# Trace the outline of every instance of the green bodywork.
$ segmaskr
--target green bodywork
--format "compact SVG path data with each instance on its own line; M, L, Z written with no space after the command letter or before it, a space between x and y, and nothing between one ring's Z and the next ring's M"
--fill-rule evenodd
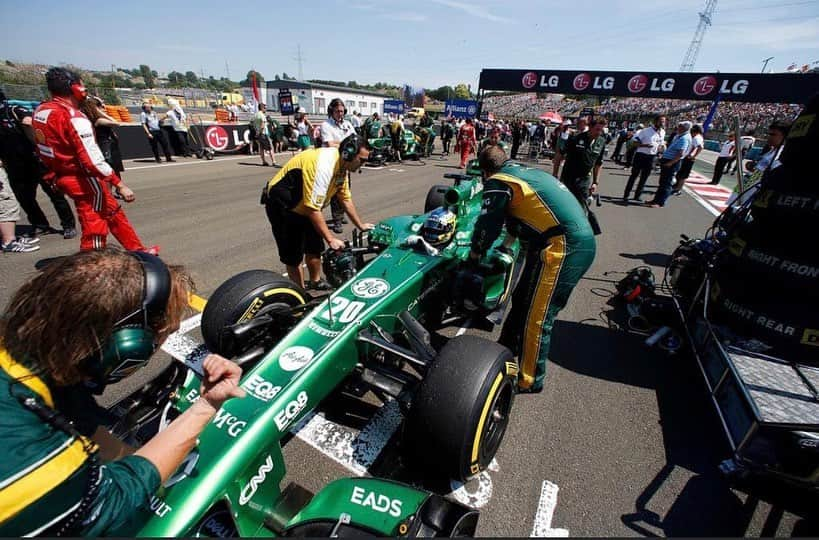
M242 386L247 392L246 398L227 401L200 436L199 443L188 459L152 500L151 508L143 512L135 535L158 537L195 535L208 511L218 503L228 507L240 536L263 536L274 535L264 522L280 514L281 483L286 473L280 444L296 423L315 408L353 372L360 358L368 354L370 346L356 341L357 334L374 322L388 332L400 331L399 313L406 310L423 322L426 311L440 305L457 266L468 257L473 224L481 210L481 181L474 179L461 182L447 193L448 204L457 212L458 222L453 241L434 256L404 245L406 237L418 234L426 215L394 217L380 222L370 236L370 242L387 247L355 275L303 318L261 361L243 375ZM389 482L367 489L402 503L399 515L369 510L331 494L375 480L352 479L346 484L332 484L285 524L289 526L316 515L352 514L383 535L396 535L396 527L430 494ZM511 255L496 250L504 240L503 234L486 255L486 262L506 269L485 279L486 307L489 311L505 298L519 248L517 241L506 243L512 246ZM199 381L190 374L173 405L182 412L198 399Z

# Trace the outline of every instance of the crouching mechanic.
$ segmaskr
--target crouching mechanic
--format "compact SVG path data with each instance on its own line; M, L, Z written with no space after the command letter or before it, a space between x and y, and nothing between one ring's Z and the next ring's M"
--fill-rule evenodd
M321 211L337 195L345 212L355 226L362 230L373 229L372 223L363 223L358 216L349 188L349 173L358 170L367 161L369 150L365 139L356 134L350 134L336 147L326 147L306 150L291 159L266 186L262 196L281 261L286 267L289 277L300 286L316 290L328 290L332 286L320 278L322 254L325 240L331 249L339 250L344 247L344 242L330 233ZM305 283L301 266L303 259L306 263L310 279Z
M88 96L79 75L63 68L50 68L46 74L47 87L53 98L41 104L35 111L32 122L38 155L46 166L56 177L55 183L58 189L74 201L81 228L80 250L104 249L106 245L109 230L125 249L146 251L146 249L120 206L111 194L110 185L114 187L127 203L136 200L133 191L125 185L105 160L96 142L92 124L77 107ZM156 254L159 248L155 246L147 251Z
M555 317L566 304L574 287L592 264L596 251L594 236L584 211L572 193L554 177L543 171L506 160L506 153L497 146L491 146L478 156L484 179L483 209L474 227L470 260L473 264L478 262L499 236L506 222L507 232L519 238L526 255L526 263L512 298L512 305L498 341L516 354L520 366L519 391L538 392L542 390L549 350L551 332Z
M105 429L106 415L91 395L140 369L169 334L177 329L185 313L192 283L182 267L169 267L152 254L131 252L110 249L85 251L55 261L16 291L0 321L0 435L5 449L0 464L0 536L132 536L139 524L135 518L148 507L150 498L176 470L226 400L245 395L239 387L241 367L213 354L203 361L204 378L200 387L200 399L139 449L123 444Z

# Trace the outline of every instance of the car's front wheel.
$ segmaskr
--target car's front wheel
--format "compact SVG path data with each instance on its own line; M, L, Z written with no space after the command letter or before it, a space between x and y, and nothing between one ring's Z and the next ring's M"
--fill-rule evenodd
M446 474L457 480L464 480L479 473L487 467L499 449L507 427L515 393L515 386L518 367L509 349L483 338L465 335L453 338L441 349L413 398L410 410L405 424L403 446L409 459L424 472Z
M226 281L216 289L208 301L203 312L201 328L205 343L209 350L226 358L234 357L257 345L251 341L260 335L254 332L244 340L238 340L230 330L233 325L249 321L261 312L268 313L277 311L285 312L296 306L306 303L310 298L307 293L290 280L268 270L249 270L236 275ZM276 340L282 337L290 328L269 328L264 329L266 339Z

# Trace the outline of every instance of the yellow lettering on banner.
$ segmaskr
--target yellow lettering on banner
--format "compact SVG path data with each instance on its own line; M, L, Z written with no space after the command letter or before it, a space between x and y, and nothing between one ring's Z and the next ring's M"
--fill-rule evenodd
M805 329L800 343L808 345L815 346L819 347L819 330L815 329Z

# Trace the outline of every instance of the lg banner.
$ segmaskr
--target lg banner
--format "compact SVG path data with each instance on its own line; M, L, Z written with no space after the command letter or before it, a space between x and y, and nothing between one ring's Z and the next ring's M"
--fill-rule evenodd
M479 87L484 90L602 95L611 96L664 98L700 100L712 100L719 96L722 101L785 103L804 103L819 90L819 73L790 73L772 74L643 72L530 70L483 69L481 73Z
M478 109L476 101L468 100L446 100L445 105L444 112L446 116L450 116L458 118L475 118Z

